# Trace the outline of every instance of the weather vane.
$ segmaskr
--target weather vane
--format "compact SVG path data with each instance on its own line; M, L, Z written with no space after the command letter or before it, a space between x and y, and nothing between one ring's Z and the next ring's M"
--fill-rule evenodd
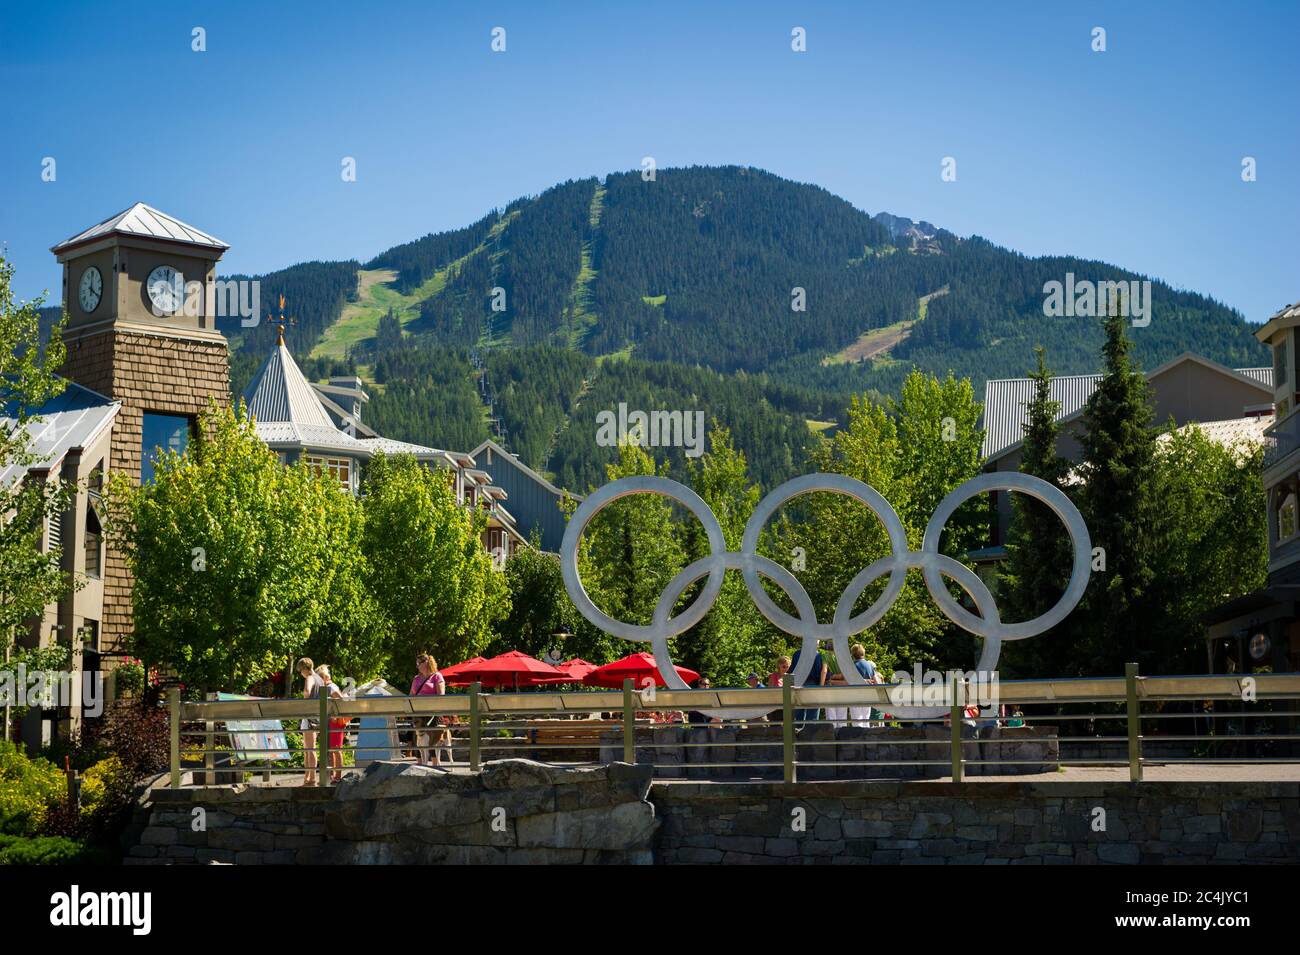
M279 294L279 314L278 318L274 316L268 316L268 322L278 326L278 346L282 346L285 344L284 335L286 325L291 326L297 326L296 318L292 317L285 318L285 298L283 294Z

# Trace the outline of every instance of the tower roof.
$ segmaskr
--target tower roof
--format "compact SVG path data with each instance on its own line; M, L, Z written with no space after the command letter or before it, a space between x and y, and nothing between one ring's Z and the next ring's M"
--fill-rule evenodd
M52 247L50 251L56 254L78 245L114 234L181 243L224 251L230 247L224 242L171 216L138 201L133 206L102 221Z
M264 364L250 383L243 396L249 413L260 423L286 423L302 426L318 426L336 430L333 422L323 407L315 392L297 365L281 337Z

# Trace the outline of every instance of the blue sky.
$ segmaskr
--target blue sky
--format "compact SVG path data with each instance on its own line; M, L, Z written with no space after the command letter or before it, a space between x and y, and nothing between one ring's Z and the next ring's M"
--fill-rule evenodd
M673 3L39 3L0 2L0 243L16 266L19 297L58 290L59 273L48 246L138 200L158 207L231 243L222 267L229 272L265 272L309 259L367 258L394 244L473 221L488 210L566 179L636 168L647 154L664 166L737 163L821 185L868 212L891 211L1033 254L1068 253L1107 260L1219 298L1257 322L1300 295L1300 57L1300 3ZM790 31L806 28L808 52L791 52ZM491 29L506 28L506 53L490 51ZM957 182L941 182L940 162L957 159ZM341 181L344 156L356 157L357 182ZM1240 179L1245 155L1257 159L1258 181ZM1106 53L1089 48L1096 25L1107 30ZM193 27L206 29L207 52L191 51ZM46 156L58 162L55 182L40 179Z

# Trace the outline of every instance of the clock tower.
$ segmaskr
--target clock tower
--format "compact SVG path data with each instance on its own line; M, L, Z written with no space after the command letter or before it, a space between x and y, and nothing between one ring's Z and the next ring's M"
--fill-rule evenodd
M73 382L120 402L105 473L125 472L136 481L150 481L158 449L184 450L211 398L224 407L229 403L228 350L225 338L216 328L216 264L229 245L141 202L54 246L51 250L63 266L63 304L69 318L63 334L68 354L61 374ZM131 578L121 554L109 547L104 568L104 618L101 631L105 645L113 646L131 630Z

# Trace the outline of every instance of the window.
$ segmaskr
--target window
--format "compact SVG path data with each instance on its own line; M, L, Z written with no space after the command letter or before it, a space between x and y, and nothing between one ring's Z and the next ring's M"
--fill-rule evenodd
M345 490L351 491L351 469L352 463L351 459L307 455L306 460L308 466L318 473L327 474L335 478Z
M184 453L188 446L191 430L191 420L185 416L169 415L145 412L143 416L142 433L141 483L146 485L153 483L155 463L168 452Z
M1279 542L1285 541L1297 533L1297 498L1295 492L1290 492L1284 497L1278 510L1277 527L1277 537Z
M88 506L87 510L84 537L85 563L85 573L87 577L98 579L102 576L102 532L100 522L94 509Z
M1279 388L1288 382L1287 340L1273 347L1274 367L1274 387Z

